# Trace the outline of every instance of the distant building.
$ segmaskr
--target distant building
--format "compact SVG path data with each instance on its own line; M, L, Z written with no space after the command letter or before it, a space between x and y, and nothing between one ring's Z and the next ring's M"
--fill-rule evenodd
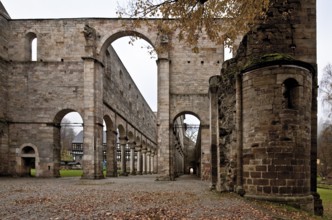
M83 155L84 155L83 136L83 130L76 135L72 142L72 145L71 154L73 157L74 162L78 162L78 163L82 164ZM103 135L103 161L107 161L106 154L106 133L104 130ZM121 157L121 153L120 146L117 142L117 146L116 148L117 150L116 157L118 165L118 167L120 167ZM130 150L128 146L126 149L126 160L129 167L130 154Z
M72 148L71 153L75 162L77 162L81 163L83 156L83 130L76 135L72 142Z

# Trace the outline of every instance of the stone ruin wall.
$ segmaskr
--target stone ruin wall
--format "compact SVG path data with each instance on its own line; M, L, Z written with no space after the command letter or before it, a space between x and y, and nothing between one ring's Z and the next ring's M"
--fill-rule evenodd
M301 196L306 197L311 195L310 182L311 133L311 115L312 73L306 69L292 65L281 68L277 65L251 71L244 73L242 82L244 94L243 95L243 185L246 192L246 196L257 196L261 195L274 197L283 196ZM299 84L295 89L296 94L291 99L285 98L283 84L291 79L295 79ZM292 100L292 106L289 106L288 100Z
M0 161L6 161L6 156L8 152L8 144L7 140L8 136L8 126L6 122L5 123L8 95L7 87L6 83L8 79L7 77L8 67L7 56L8 58L8 20L7 22L8 15L0 11ZM0 163L0 172L4 172L6 176L8 173L9 163Z
M219 136L220 160L218 164L220 172L218 185L222 191L237 190L238 183L243 184L244 190L248 196L258 197L263 195L275 198L280 197L294 196L294 200L287 202L308 210L313 210L311 193L316 192L315 177L316 121L317 108L316 97L317 93L316 54L316 1L276 1L271 1L274 5L270 9L265 20L253 27L243 39L234 58L225 62L221 71L219 91ZM282 108L284 104L283 83L288 78L296 79L300 86L298 105L296 110ZM236 125L238 124L241 119L240 125L243 130L242 156L240 160L243 166L239 168L237 141L238 137ZM275 60L285 60L278 63L279 68L271 67L262 68L267 63L273 63ZM243 169L243 183L237 181L237 169ZM240 88L242 98L241 109L238 109L237 96ZM285 65L289 60L298 60L306 62L306 64L291 61L290 66ZM243 111L241 118L237 117L237 111ZM241 87L237 87L237 80L240 80ZM256 70L244 69L255 66ZM315 200L315 212L320 212L316 207ZM287 16L283 16L285 12L290 12ZM279 66L283 61L285 66ZM286 202L285 198L281 199Z
M0 19L5 28L1 30L0 44L5 44L4 48L8 48L8 56L1 54L0 65L1 65L0 86L1 95L0 116L1 121L0 148L1 156L7 156L2 160L0 170L2 175L19 173L15 168L17 153L17 149L23 145L30 144L37 146L39 152L40 176L52 176L54 163L57 163L57 153L58 149L56 133L54 123L59 123L65 113L73 110L79 112L83 118L84 108L83 104L84 76L84 62L81 57L85 55L85 40L82 32L86 21L85 19L43 20L12 20ZM146 103L118 57L112 54L116 59L108 64L114 67L97 69L104 75L104 101L115 108L101 108L101 112L106 111L115 122L116 114L122 111L121 116L131 120L131 124L152 140L156 139L156 130L152 125L156 123L155 115ZM30 61L28 57L27 44L27 34L32 32L36 34L38 41L38 61ZM122 100L116 99L110 95L110 88L118 91L121 86L123 93ZM107 74L113 71L110 75L118 76L120 68L122 70L124 80L114 77L113 85L106 80ZM139 101L142 105L133 105L131 110L129 100ZM58 114L61 110L65 110L60 117ZM10 126L10 135L6 132ZM129 85L131 84L131 90L127 89ZM125 81L128 85L122 85ZM103 100L100 100L102 106ZM97 23L101 21L97 19Z

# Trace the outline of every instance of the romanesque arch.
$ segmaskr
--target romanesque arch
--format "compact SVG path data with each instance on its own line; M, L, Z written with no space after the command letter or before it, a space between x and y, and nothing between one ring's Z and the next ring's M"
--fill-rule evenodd
M22 176L31 176L32 169L35 169L35 172L37 177L39 176L41 171L39 168L39 157L38 148L34 145L30 143L28 143L21 145L16 151L16 161L17 165L16 170L17 175Z
M198 115L192 111L183 111L175 115L173 119L172 128L172 135L171 140L174 158L172 166L174 167L174 177L178 176L184 173L189 175L190 169L194 170L192 172L200 176L201 158L201 132L200 119ZM193 117L194 121L188 121L187 117Z
M149 43L154 49L155 47L156 42L154 43L152 42L156 40L152 40L151 33L150 34L146 32L143 30L133 31L135 30L120 30L114 33L107 33L103 38L100 45L98 45L97 49L99 56L104 56L106 53L107 49L111 44L114 41L122 37L131 36L138 37L143 39ZM146 37L149 36L151 37Z
M60 177L60 172L61 152L61 122L64 117L65 116L69 113L74 112L78 112L73 109L64 109L57 112L58 113L54 116L53 123L54 123L53 130L53 147L52 151L53 157L53 165L52 169L53 176L58 177Z

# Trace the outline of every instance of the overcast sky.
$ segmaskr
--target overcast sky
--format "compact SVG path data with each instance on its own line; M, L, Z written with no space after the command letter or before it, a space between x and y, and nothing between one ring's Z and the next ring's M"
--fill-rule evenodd
M115 11L118 4L124 5L127 0L1 0L12 19L27 18L64 18L87 17L117 17ZM150 56L146 51L141 49L141 44L135 47L128 45L128 39L121 38L112 44L143 95L153 110L157 111L157 69L155 60L150 58ZM318 33L317 44L318 71L320 75L322 69L329 63L332 63L332 4L332 0L317 0L317 35Z

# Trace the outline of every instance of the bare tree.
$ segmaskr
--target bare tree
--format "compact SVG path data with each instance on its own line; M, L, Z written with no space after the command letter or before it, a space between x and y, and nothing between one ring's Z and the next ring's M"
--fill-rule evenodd
M325 104L330 104L328 105L332 106L332 65L330 64L328 64L323 70L323 74L322 78L320 82L320 87L319 91L320 93L320 97L324 105Z
M318 137L318 145L319 143L318 152L318 160L319 158L318 165L318 173L321 177L325 178L331 171L332 173L332 128L331 124L328 124L320 133Z
M320 92L319 96L322 103L324 115L323 121L318 137L318 157L319 161L318 166L318 171L320 176L325 177L332 171L332 125L331 121L332 95L332 65L328 64L323 70L323 74L322 78L320 82L319 92Z

